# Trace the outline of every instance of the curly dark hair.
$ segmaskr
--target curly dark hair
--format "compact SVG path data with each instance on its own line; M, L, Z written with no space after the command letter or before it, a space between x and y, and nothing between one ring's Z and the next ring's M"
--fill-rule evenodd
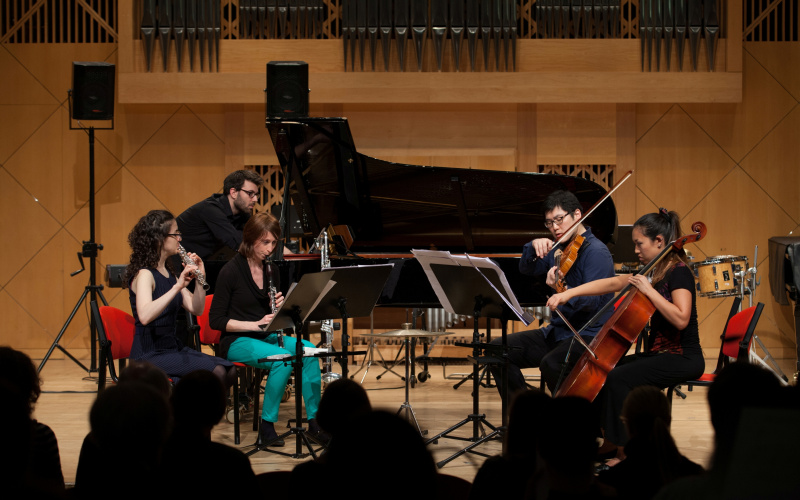
M27 406L27 413L30 417L33 412L34 406L41 393L41 382L37 370L29 356L8 346L0 346L0 383L3 387L3 392L12 395L16 400L11 402L14 410Z
M171 224L175 217L167 210L152 210L139 220L128 235L128 242L132 250L129 263L123 277L123 286L128 287L132 279L140 269L157 266L159 261L163 243L169 232ZM171 263L171 259L167 259L166 266L170 273L177 275Z

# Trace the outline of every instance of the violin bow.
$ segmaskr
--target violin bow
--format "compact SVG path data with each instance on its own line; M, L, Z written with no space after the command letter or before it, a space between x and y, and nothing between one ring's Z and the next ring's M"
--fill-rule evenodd
M578 341L595 359L599 359L597 355L590 348L575 329L557 307L555 311L561 318L573 333L574 336Z
M586 214L581 217L580 221L576 221L570 229L565 232L562 236L553 246L556 246L571 238L573 233L577 228L579 222L587 218L605 201L632 175L632 171L628 171L608 192L589 209Z

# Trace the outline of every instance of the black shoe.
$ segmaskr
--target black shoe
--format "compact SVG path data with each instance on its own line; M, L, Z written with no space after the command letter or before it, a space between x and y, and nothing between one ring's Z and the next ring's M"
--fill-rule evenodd
M283 438L279 438L272 422L268 422L262 419L259 430L259 437L256 444L259 445L265 444L271 447L281 447L285 446L285 442Z
M330 442L331 438L330 434L321 429L316 420L317 419L311 419L308 421L309 427L309 436L320 444L324 446L328 446Z

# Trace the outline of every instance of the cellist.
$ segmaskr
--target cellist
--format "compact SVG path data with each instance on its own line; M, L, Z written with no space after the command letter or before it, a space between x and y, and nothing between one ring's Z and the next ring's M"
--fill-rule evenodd
M582 352L577 342L572 342L573 333L560 317L554 317L549 325L540 329L518 332L507 336L507 345L518 348L510 350L508 354L509 364L508 368L509 396L526 388L521 368L540 367L543 379L552 392L561 374L569 371ZM546 227L557 242L569 230L576 225L574 233L584 238L574 263L564 278L568 287L576 287L586 282L614 276L613 259L606 245L592 234L591 230L583 225L581 204L575 195L568 191L560 190L552 193L545 199L543 209ZM555 290L558 277L556 260L563 248L549 238L540 238L525 243L519 267L522 273L531 276L546 275L546 283ZM571 324L583 324L612 299L613 294L608 293L600 297L584 297L570 301L561 311ZM595 328L589 328L583 332L582 336L586 342L590 342L602 323ZM492 371L501 394L501 368L497 365L492 365ZM569 362L566 368L563 364L570 350ZM491 343L500 345L501 339L496 337ZM613 311L609 310L603 319L608 319Z
M655 307L650 323L650 331L644 352L624 356L608 374L605 384L597 398L601 405L601 416L605 440L604 449L617 447L617 458L625 458L624 447L628 439L624 425L620 418L623 402L631 390L638 386L649 385L664 388L672 384L700 376L704 372L705 364L699 340L694 276L688 266L685 252L681 249L671 251L646 275L621 275L585 284L554 295L548 300L547 307L554 309L578 297L601 295L619 291L629 284L637 288ZM646 265L656 258L665 247L682 235L678 214L660 207L658 212L644 215L635 222L632 233L636 253L641 263Z

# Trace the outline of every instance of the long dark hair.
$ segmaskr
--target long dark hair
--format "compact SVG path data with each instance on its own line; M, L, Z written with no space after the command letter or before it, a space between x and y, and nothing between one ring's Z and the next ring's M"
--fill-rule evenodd
M661 235L666 245L676 240L683 234L680 225L680 219L677 213L673 211L668 211L664 208L660 208L658 212L654 213L650 213L642 216L635 222L633 227L639 229L643 235L652 240ZM684 250L670 252L660 263L658 263L653 271L653 282L659 281L666 273L671 268L680 261L687 263L687 257Z
M129 263L123 277L123 285L127 287L133 278L140 269L156 267L159 261L164 241L168 234L174 217L168 210L152 210L139 220L128 235L128 242L132 250ZM166 267L170 273L175 274L171 261L167 258Z
M272 233L277 239L281 239L281 229L279 221L273 216L267 213L257 213L249 218L243 229L243 237L242 242L239 248L239 253L246 258L252 257L254 250L254 246L259 239L267 232Z

